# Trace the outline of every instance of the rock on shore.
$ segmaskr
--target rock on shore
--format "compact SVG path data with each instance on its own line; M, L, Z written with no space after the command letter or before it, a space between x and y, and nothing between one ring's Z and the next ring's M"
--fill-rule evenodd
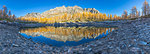
M23 37L18 33L19 31L19 27L13 26L9 26L4 24L0 24L0 54L15 54L13 53L22 54L39 54L39 53L43 54L60 53L70 53L68 54L77 53L95 54L94 53L100 54L98 53L107 54L109 53L114 54L135 54L133 53L140 54L146 54L150 53L150 18L142 18L144 19L139 18L139 19L131 21L127 21L122 23L114 23L114 25L116 25L120 28L110 33L109 34L107 37L88 43L77 46L71 47L66 46L62 47L54 47L43 44L41 44L35 43L30 40L28 40Z

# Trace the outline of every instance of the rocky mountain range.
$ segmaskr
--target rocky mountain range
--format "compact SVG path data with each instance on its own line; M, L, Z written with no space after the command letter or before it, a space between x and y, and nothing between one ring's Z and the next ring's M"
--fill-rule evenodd
M69 6L67 7L63 6L61 7L57 7L53 9L51 9L42 13L29 13L22 17L28 18L32 18L30 17L35 18L51 18L51 17L64 15L65 13L70 14L79 13L88 12L95 13L99 13L99 11L94 8L84 8L84 9L78 6L72 6L74 7Z

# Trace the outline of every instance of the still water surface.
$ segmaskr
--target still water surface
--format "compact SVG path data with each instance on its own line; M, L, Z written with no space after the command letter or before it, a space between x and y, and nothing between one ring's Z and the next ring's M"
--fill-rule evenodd
M100 39L108 35L109 32L111 32L117 28L110 28L106 27L108 28L102 27L57 27L47 26L47 27L31 28L22 29L20 30L20 34L24 37L28 39L30 39L35 42L37 43L41 43L50 45L59 47L64 46L75 46L86 43L99 39Z

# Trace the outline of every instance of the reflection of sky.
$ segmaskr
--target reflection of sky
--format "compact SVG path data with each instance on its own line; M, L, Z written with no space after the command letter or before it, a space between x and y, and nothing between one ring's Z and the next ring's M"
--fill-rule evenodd
M77 41L65 41L67 42L53 40L51 38L47 38L43 36L38 36L34 37L26 35L27 34L21 33L21 36L22 34L25 38L30 39L34 40L33 41L38 43L42 43L55 46L59 47L64 46L75 46L86 43L99 39L101 39L103 37L107 36L109 32L108 31L107 29L106 34L104 34L104 33L98 36L94 39L90 39L86 38L88 39L83 38L82 40L75 42ZM110 32L110 29L109 30Z

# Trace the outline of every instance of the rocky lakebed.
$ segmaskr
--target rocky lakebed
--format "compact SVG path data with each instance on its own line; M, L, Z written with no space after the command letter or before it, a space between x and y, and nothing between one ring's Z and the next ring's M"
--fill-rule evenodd
M0 22L0 54L81 54L79 53L84 54L149 54L150 52L150 18L139 18L135 20L126 20L107 22L99 22L81 23L69 23L57 24L59 23L53 24L28 24L6 23ZM72 26L80 27L80 26L84 27L85 26L104 27L109 27L111 26L119 28L109 33L107 36L100 39L95 40L88 43L86 43L76 46L63 46L61 47L53 46L45 44L37 43L33 41L30 39L24 38L19 32L21 28L27 27L31 27L48 26L54 26L59 27L60 25L67 26L67 27Z

